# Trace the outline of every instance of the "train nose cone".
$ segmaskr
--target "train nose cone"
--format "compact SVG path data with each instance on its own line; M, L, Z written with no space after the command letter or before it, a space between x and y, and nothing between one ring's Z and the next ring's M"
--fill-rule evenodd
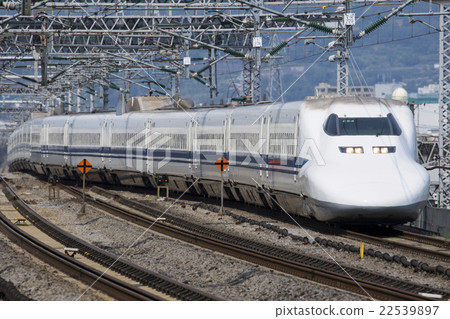
M335 189L340 189L343 191L337 196L333 196L333 202L344 204L351 204L364 207L369 206L389 207L394 206L402 206L420 201L426 200L429 181L428 175L418 174L412 174L408 172L395 176L395 173L389 174L385 174L378 172L362 172L359 174L353 174L352 182L348 182L342 181L335 184Z
M359 223L370 222L400 223L415 220L418 216L428 196L429 174L416 162L402 164L401 168L394 165L381 165L377 167L371 166L364 169L358 169L354 167L342 168L333 171L329 166L320 172L321 177L317 180L327 180L320 185L314 182L316 190L310 200L312 208L317 214L316 219L329 221L336 220Z

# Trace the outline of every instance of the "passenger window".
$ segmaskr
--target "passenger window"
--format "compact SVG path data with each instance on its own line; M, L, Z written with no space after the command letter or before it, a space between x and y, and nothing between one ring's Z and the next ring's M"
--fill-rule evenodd
M324 131L331 136L367 136L394 135L399 136L402 132L400 127L392 114L390 113L385 117L345 117L339 118L336 114L332 113L328 118L324 126Z

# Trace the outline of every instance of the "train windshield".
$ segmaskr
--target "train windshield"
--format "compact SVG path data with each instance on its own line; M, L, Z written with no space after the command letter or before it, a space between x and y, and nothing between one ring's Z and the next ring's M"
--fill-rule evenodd
M360 135L372 136L389 135L394 135L399 136L401 133L401 129L392 114L389 114L385 117L367 117L349 118L351 117L340 118L335 114L331 114L328 118L325 124L324 129L327 134L331 136Z

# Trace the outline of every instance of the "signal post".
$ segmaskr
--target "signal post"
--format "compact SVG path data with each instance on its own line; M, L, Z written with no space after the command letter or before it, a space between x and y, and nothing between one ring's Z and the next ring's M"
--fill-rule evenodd
M92 169L92 165L87 159L83 159L78 165L78 169L82 172L83 176L83 200L82 207L80 211L80 214L84 214L85 212L85 177L87 173L88 172Z
M229 165L229 161L224 157L220 157L215 163L216 167L221 171L221 206L219 215L220 214L224 214L223 202L223 198L224 184L223 172Z

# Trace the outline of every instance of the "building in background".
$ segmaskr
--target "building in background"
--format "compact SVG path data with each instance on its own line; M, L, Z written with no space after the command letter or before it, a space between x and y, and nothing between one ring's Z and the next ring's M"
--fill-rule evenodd
M438 103L439 93L439 85L437 84L430 84L430 85L420 88L418 88L417 93L411 93L409 96L410 101L414 101L415 104L420 103L425 103L429 104Z
M402 88L407 84L403 83L391 82L393 83L385 83L375 84L375 97L380 98L389 98L391 97L393 92L398 88Z
M337 95L337 86L332 86L327 83L319 83L319 85L315 87L315 95L312 97L308 97L305 99L323 98L332 97ZM348 89L348 94L351 95L363 97L374 97L374 86L349 86Z

